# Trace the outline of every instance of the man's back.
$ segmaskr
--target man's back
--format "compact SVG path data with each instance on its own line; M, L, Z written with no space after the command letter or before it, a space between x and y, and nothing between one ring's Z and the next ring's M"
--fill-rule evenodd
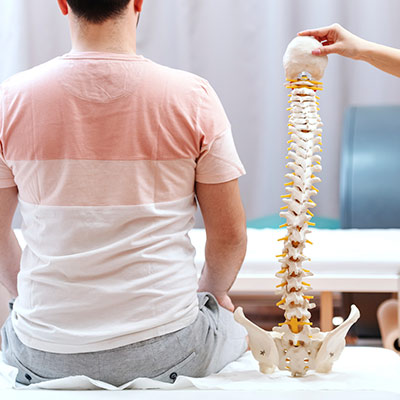
M160 66L136 55L136 28L144 0L93 1L89 0L58 0L61 12L68 16L73 50L67 55L15 76L0 86L0 276L0 281L16 299L10 301L11 312L1 329L3 360L18 369L16 381L25 385L73 375L84 375L118 386L138 377L147 377L173 383L178 375L203 376L218 371L246 350L246 330L233 320L233 305L228 293L237 275L246 251L246 224L237 178L244 173L233 142L229 122L215 93L206 81L194 75ZM187 235L193 222L196 200L200 206L207 235L204 266L198 283L194 263L194 250ZM27 245L22 254L10 223L19 199L24 223L22 229Z
M16 76L1 86L1 138L4 167L0 168L0 180L5 186L12 178L18 187L23 221L22 229L27 243L21 261L21 271L18 278L19 292L12 316L13 327L24 344L40 350L60 353L91 352L117 347L176 331L192 323L198 314L197 281L193 258L195 252L186 233L193 227L195 206L194 182L210 184L229 181L242 175L243 170L233 145L229 123L215 93L206 81L191 74L160 66L140 56L88 52L71 53Z

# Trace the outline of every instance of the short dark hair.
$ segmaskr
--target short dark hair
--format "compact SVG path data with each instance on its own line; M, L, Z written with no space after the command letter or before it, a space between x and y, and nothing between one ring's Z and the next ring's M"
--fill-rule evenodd
M131 0L67 0L68 3L73 12L77 17L85 20L91 23L102 23L109 19L115 18L121 15L128 5Z

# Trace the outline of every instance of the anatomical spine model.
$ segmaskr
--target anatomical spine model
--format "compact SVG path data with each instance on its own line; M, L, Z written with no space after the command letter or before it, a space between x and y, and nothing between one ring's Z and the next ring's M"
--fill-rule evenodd
M326 333L312 327L310 310L316 305L311 303L312 297L305 294L312 288L304 279L313 274L303 267L303 262L309 260L303 252L307 243L312 244L307 238L313 214L309 209L316 205L311 198L319 192L314 185L321 181L315 174L321 171L321 158L319 154L321 147L322 123L318 113L317 91L322 90L322 83L317 81L322 78L327 62L327 57L315 56L311 54L312 50L321 46L318 41L310 37L297 37L290 43L284 57L284 64L288 85L291 90L290 98L289 135L290 133L287 168L293 171L285 175L289 180L285 185L287 194L282 196L285 203L280 214L287 222L280 227L287 227L287 234L282 238L283 250L279 260L282 269L275 275L282 280L277 286L281 299L277 304L284 312L285 321L270 332L265 331L246 319L240 306L235 312L235 319L245 327L249 334L249 346L263 373L272 373L276 367L282 370L289 370L293 376L302 376L311 369L321 372L330 372L334 361L338 359L345 345L345 337L350 327L359 317L359 310L353 304L349 318L333 331Z

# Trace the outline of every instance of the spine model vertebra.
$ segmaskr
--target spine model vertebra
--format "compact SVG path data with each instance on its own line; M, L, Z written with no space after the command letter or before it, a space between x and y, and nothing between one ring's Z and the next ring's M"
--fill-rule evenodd
M290 136L286 167L293 171L284 175L290 180L285 184L286 194L281 196L286 204L282 208L280 216L286 218L286 223L280 226L288 228L285 237L281 238L284 242L282 254L278 256L282 267L276 275L282 282L277 286L281 299L277 304L285 313L285 321L273 330L283 334L282 340L286 346L303 346L311 341L312 335L318 333L319 329L311 328L311 314L309 310L316 305L310 301L314 297L305 295L311 288L309 283L305 282L305 278L313 274L303 267L303 263L310 259L304 254L306 243L312 244L306 237L310 233L309 226L316 225L310 221L313 215L310 209L317 205L311 198L319 192L315 185L321 180L314 175L321 170L321 158L319 154L321 150L322 123L318 113L318 97L315 92L322 90L322 83L310 80L304 74L298 79L289 81L287 88L291 89L289 104L289 132ZM287 360L286 368L291 370L291 360ZM305 356L304 369L308 370L309 366Z
M310 310L316 305L311 303L312 297L305 294L312 288L306 279L313 274L302 265L310 259L303 253L307 243L312 244L307 238L309 227L315 225L310 221L313 215L310 209L316 205L311 198L319 192L315 185L321 180L314 175L321 171L321 149L322 123L318 113L317 91L322 90L322 84L314 79L321 80L327 63L327 57L315 56L311 51L323 46L315 38L298 36L290 42L284 56L284 66L289 89L291 89L290 98L289 135L288 162L286 167L293 171L285 175L290 180L285 184L286 192L282 197L285 203L280 214L287 222L280 226L288 228L286 235L280 239L284 245L280 256L281 270L275 275L282 280L277 286L281 298L277 305L284 310L285 321L281 323L270 332L262 329L246 318L241 307L236 308L234 315L235 320L243 325L249 333L249 347L254 357L259 363L259 368L262 373L272 373L277 366L280 370L289 370L292 376L303 376L310 370L326 373L330 372L334 363L339 357L345 346L345 336L352 325L356 322L360 315L356 306L352 305L350 314L346 321L330 332L322 332L317 328L312 327Z

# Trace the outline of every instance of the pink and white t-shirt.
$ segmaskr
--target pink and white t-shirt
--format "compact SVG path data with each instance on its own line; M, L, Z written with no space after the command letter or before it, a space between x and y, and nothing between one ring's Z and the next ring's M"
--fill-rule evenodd
M196 272L194 262L194 250L187 233L193 227L195 208L194 182L219 183L237 178L245 173L234 146L229 122L218 98L208 82L195 75L159 65L141 56L88 52L70 53L12 77L0 85L0 188L18 186L23 232L27 245L23 252L18 279L18 294L12 315L12 323L19 338L26 345L39 350L61 353L93 352L118 347L175 331L187 326L195 320L198 312Z

